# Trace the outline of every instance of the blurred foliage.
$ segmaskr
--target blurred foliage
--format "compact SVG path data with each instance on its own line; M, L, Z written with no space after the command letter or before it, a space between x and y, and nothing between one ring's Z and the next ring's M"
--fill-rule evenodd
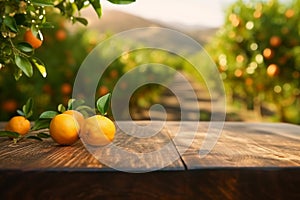
M98 0L20 0L0 0L0 69L4 67L8 67L11 74L14 74L16 81L24 74L29 77L33 77L33 68L37 68L44 77L47 75L45 66L39 58L35 56L35 49L41 45L43 41L43 35L41 30L54 27L50 19L48 22L47 14L57 12L68 19L73 23L78 22L87 25L88 21L84 18L80 17L80 11L88 6L92 6L100 19L102 13L100 1ZM112 3L119 4L126 4L136 1L134 0L107 0ZM30 30L30 36L25 34ZM39 46L35 44L39 42Z
M250 110L254 110L261 115L263 107L267 105L275 105L277 117L275 120L296 123L300 124L300 23L300 0L293 0L288 3L276 0L260 1L245 1L239 0L227 9L225 22L207 48L217 65L225 84L228 98L231 104L245 105Z
M58 14L54 13L47 17L52 21L54 27L50 29L45 29L43 33L44 37L43 47L36 51L35 55L45 62L47 69L48 77L42 78L37 72L30 78L23 76L16 82L8 67L2 68L0 74L0 103L1 107L0 120L8 120L11 116L16 115L16 109L23 105L30 96L34 101L34 114L33 119L37 118L39 114L46 110L56 110L57 105L62 103L66 106L68 101L72 96L73 84L78 70L83 61L93 48L102 41L110 37L111 33L102 33L84 28L72 29L67 29L68 22ZM138 50L130 52L126 52L112 63L105 71L99 82L95 96L95 99L107 93L112 91L116 83L123 74L137 66L148 63L160 63L180 69L184 60L177 56L164 51L149 49L145 50ZM163 87L153 84L148 84L138 89L131 98L130 106L148 108L152 102L158 99ZM114 47L108 46L106 51L99 53L99 60L108 58L110 51L117 49L123 50L128 41L114 41ZM156 67L149 74L169 78L171 74L167 74ZM137 82L141 79L145 79L145 77L141 76L120 85L125 90L129 87L128 83L133 82ZM133 44L141 48L143 44ZM120 94L119 98L122 105L122 95Z

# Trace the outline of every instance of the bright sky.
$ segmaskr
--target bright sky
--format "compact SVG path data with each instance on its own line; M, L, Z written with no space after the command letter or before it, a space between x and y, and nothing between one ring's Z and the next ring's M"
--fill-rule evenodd
M149 19L153 19L168 22L174 23L175 22L187 25L194 25L216 27L222 25L224 20L224 10L228 4L234 2L234 0L137 0L133 3L128 5L115 5L110 3L106 1L102 1L103 11L105 15L105 9L114 9L129 13Z

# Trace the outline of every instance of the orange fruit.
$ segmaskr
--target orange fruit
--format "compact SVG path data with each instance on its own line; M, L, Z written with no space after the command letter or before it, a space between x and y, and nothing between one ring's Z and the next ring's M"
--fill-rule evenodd
M25 41L31 45L34 49L38 48L42 45L43 41L37 38L37 36L33 35L32 31L29 29L25 32L24 37L24 41Z
M30 123L28 119L27 119L23 116L13 116L8 122L5 127L5 130L19 133L20 135L24 135L28 133L30 129Z
M286 18L291 18L295 15L295 11L293 9L290 9L286 10L285 14Z
M98 94L101 96L102 96L108 93L109 91L109 89L105 86L100 86L98 90Z
M267 68L267 75L271 77L273 77L279 74L279 67L275 64L270 64Z
M81 129L82 125L83 127L84 121L85 120L83 115L78 111L74 110L68 110L62 113L64 114L68 114L73 116L77 121Z
M247 86L251 86L253 83L253 79L249 77L245 79L245 83Z
M265 50L264 48L263 55L266 59L270 59L273 58L274 54L274 51L271 49L270 48L266 48Z
M68 114L58 114L51 120L49 130L51 136L53 140L59 144L64 145L70 145L76 142L79 138L78 134L79 134L80 127L79 124L76 119L72 115Z
M67 34L65 30L61 29L57 30L57 32L55 34L55 36L58 41L62 41L66 39L67 38Z
M80 137L83 141L84 143L95 146L101 146L109 144L114 138L115 136L116 129L114 123L108 118L104 116L100 115L96 115L86 119L82 130L80 133Z
M7 112L12 112L16 111L17 107L17 103L16 100L12 99L8 99L10 100L7 100L2 103L2 109Z
M63 83L61 86L61 93L65 95L67 95L71 93L72 92L72 88L71 84L67 83Z
M271 46L276 47L280 46L282 41L280 37L278 36L273 36L269 39L271 40L269 41Z
M118 71L114 69L114 71L113 69L110 73L110 77L114 79L118 77Z

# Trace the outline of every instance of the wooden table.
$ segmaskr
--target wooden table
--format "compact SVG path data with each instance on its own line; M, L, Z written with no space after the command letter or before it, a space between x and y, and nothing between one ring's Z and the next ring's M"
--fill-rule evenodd
M119 171L102 164L89 153L80 140L72 146L58 146L50 138L41 142L33 140L24 140L14 145L10 139L0 138L0 199L122 199L126 198L135 199L262 199L300 199L300 126L281 123L254 123L226 122L222 133L212 151L205 157L199 157L199 150L208 130L209 122L200 122L195 135L188 132L175 139L174 133L178 130L179 122L167 122L159 134L149 138L137 138L129 136L118 130L114 143L130 152L141 152L154 150L161 145L172 142L173 148L164 155L165 160L173 156L179 157L175 161L161 169L145 173L131 173ZM142 172L141 166L147 167L151 160L128 160L126 167ZM109 151L102 151L101 156L112 156ZM190 122L188 126L194 127L198 124L194 122ZM191 145L186 142L195 136ZM113 155L116 160L121 159L119 155ZM184 148L188 149L180 155L179 154ZM146 122L137 122L142 124Z

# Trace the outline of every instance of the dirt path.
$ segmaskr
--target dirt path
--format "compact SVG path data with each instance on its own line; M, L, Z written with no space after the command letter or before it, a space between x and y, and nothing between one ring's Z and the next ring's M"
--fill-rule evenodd
M195 82L190 76L186 75L184 77L190 82L188 83L179 76L175 76L174 80L169 86L170 89L166 89L158 102L154 103L159 104L165 109L165 112L157 107L150 110L152 120L161 120L166 119L170 121L177 121L182 119L192 121L198 120L200 116L201 120L210 120L211 100L209 93L204 84L200 84ZM145 109L133 113L132 118L136 120L141 119L149 120L149 110ZM175 91L178 99L172 91ZM179 97L182 103L180 107ZM196 97L192 95L195 93ZM180 114L183 113L183 116Z

